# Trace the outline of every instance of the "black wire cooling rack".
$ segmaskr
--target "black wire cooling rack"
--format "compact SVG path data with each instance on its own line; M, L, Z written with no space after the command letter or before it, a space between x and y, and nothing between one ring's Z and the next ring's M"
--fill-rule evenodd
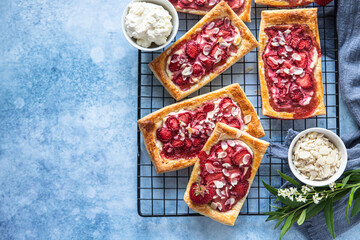
M260 118L266 134L263 140L270 140L274 142L283 142L288 129L292 128L299 131L308 128L317 126L329 129L339 134L339 99L338 76L338 57L336 23L336 2L332 2L324 8L314 4L306 7L318 7L318 20L322 51L322 63L325 103L327 115L315 117L304 120L285 120L273 119L263 116L261 112L261 100L257 61L258 50L256 49L246 55L238 62L211 82L190 96L188 98L219 89L232 83L239 83L254 106ZM144 217L177 216L194 216L199 215L187 207L183 197L192 168L188 168L173 172L157 174L148 155L142 138L138 129L137 201L139 215ZM139 52L138 57L138 118L142 118L152 112L175 102L152 73L147 65L162 52ZM259 215L271 210L269 205L273 200L262 184L262 180L276 187L280 187L283 183L276 170L285 171L288 164L282 160L265 156L259 168L247 198L243 206L240 214L247 215ZM261 11L271 8L252 3L251 15L252 19L247 25L253 34L258 39ZM194 15L179 13L179 30L177 38L187 32L202 17Z

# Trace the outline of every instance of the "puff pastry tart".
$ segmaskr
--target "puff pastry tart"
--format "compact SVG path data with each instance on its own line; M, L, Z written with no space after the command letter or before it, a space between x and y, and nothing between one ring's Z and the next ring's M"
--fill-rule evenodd
M153 113L139 120L138 123L148 152L157 172L160 173L181 169L193 165L197 159L197 155L200 151L213 131L217 122L222 122L236 128L241 129L256 137L260 137L264 136L264 131L254 108L245 95L239 84L233 84L219 90L168 106Z
M199 159L195 164L184 196L184 200L190 208L199 213L227 225L234 225L236 219L246 198L261 161L268 147L269 143L265 141L255 138L248 134L240 130L221 123L217 123L216 127L208 140L199 154Z
M255 3L274 7L285 8L303 6L314 2L314 0L255 0Z
M222 0L169 0L174 6L178 12L191 13L191 14L204 15L208 12ZM240 18L242 20L246 22L250 22L251 21L250 16L251 0L224 0Z
M262 111L264 115L271 117L282 119L301 119L308 118L313 116L326 114L324 103L321 63L321 53L319 36L317 22L317 8L310 9L283 10L267 11L263 11L260 27L260 42L258 59L262 99Z
M221 2L215 7L181 38L155 59L149 65L154 74L173 97L177 100L182 99L200 88L209 82L253 49L259 44L246 26L225 2Z

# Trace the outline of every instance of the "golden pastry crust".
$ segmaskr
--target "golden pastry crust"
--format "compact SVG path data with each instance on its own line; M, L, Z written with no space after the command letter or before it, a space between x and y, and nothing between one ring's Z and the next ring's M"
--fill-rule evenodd
M250 12L251 8L251 0L246 0L244 1L245 7L244 5L244 10L238 15L241 20L245 22L251 22ZM199 15L203 15L207 14L207 11L202 10L188 9L183 9L179 7L175 7L175 9L179 12L194 14Z
M258 59L262 101L262 111L263 115L281 119L294 119L294 113L275 111L271 106L269 100L269 92L265 76L265 66L262 58L262 54L266 46L268 40L268 36L264 31L265 28L277 25L289 25L296 24L307 25L313 34L314 38L320 47L320 43L317 20L317 8L309 8L307 9L279 10L262 11L260 27L259 42L259 52ZM319 57L313 71L316 85L316 97L319 101L319 104L313 113L305 117L306 118L326 114L324 99L322 78L321 57Z
M197 161L197 157L186 159L181 159L173 160L164 158L160 155L160 151L156 144L156 129L162 125L163 118L170 113L177 112L183 109L193 110L199 107L205 102L217 99L223 97L229 97L239 105L244 116L251 115L251 120L247 127L246 132L256 137L263 137L265 134L255 109L246 96L239 84L236 83L216 91L212 92L165 107L146 116L137 121L144 140L146 148L157 172L160 173L177 170L191 166Z
M166 50L149 64L149 67L157 78L167 90L171 96L175 98L178 101L189 95L202 87L208 83L221 73L223 72L246 54L258 46L258 44L255 38L247 27L225 2L220 2L193 27L189 31ZM226 62L222 65L217 67L215 71L204 77L198 83L191 86L189 90L183 91L175 84L171 80L166 71L166 60L176 46L184 41L191 39L191 36L196 33L199 28L211 21L221 17L225 17L225 16L229 17L233 25L239 29L240 29L242 40L239 46L236 56L230 56Z
M294 4L290 4L289 1L279 0L255 0L255 3L258 4L265 5L269 6L282 8L283 7L285 8L290 7L294 7L303 6L314 2L314 0L298 0L298 3Z
M220 223L233 226L238 216L249 191L251 187L252 183L262 159L268 147L269 143L265 141L255 138L248 134L242 131L232 127L226 125L218 122L212 134L204 146L202 150L204 151L208 151L217 143L222 140L241 140L251 148L254 154L253 162L251 166L252 170L250 178L248 179L249 183L249 187L248 191L244 197L234 205L232 209L226 212L221 212L212 208L211 208L209 204L201 205L196 204L191 201L189 194L191 185L196 182L199 176L200 172L200 164L199 159L195 164L184 195L184 200L191 209L203 215L207 216Z

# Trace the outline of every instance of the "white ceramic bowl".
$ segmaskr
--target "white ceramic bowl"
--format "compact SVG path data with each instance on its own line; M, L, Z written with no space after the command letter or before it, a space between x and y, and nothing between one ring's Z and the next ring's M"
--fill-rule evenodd
M165 47L171 43L171 42L175 37L178 31L179 24L179 20L178 15L175 8L174 7L168 0L133 0L128 4L123 13L122 20L122 30L125 37L130 44L136 48L143 51L156 51L161 49ZM133 38L129 37L128 33L126 32L125 23L125 18L128 13L129 9L129 5L134 2L145 2L160 5L169 12L172 17L172 21L173 29L170 35L169 35L166 43L160 46L156 45L153 43L150 48L145 48L141 46L139 46ZM156 47L151 47L154 46Z
M329 130L322 128L310 128L299 133L292 141L289 148L288 155L288 161L290 169L297 179L304 183L308 185L315 186L324 186L336 181L343 173L346 167L348 158L347 157L347 151L345 146L342 140L336 134ZM303 136L311 132L315 132L324 134L339 150L341 154L341 163L339 168L337 172L331 177L325 180L320 181L310 180L303 177L297 170L293 163L293 149L297 141Z

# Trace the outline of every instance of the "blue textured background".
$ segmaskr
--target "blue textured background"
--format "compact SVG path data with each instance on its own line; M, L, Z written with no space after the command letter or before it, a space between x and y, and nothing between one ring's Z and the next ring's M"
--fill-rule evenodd
M142 218L138 216L136 202L137 62L137 51L128 44L122 34L120 25L122 12L128 1L53 1L41 0L21 1L1 0L0 5L0 239L122 239L145 238L165 239L186 238L208 239L215 238L274 239L279 236L279 230L273 230L274 223L264 223L265 217L240 216L235 227L224 226L204 217L152 218ZM345 108L341 106L342 132L349 132L355 127ZM337 239L359 239L360 229L353 229ZM300 233L293 229L286 235L286 239L302 239Z

